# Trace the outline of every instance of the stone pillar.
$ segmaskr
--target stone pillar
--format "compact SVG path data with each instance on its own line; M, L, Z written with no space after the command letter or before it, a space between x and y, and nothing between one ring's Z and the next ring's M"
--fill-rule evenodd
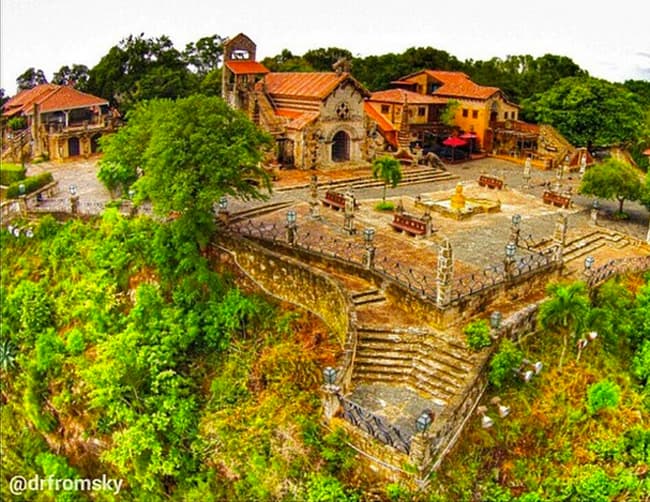
M323 414L325 418L328 422L337 415L340 408L340 402L338 398L338 394L341 388L335 385L325 384L322 388Z
M510 236L510 242L513 242L517 247L519 243L520 233L520 223L517 219L517 221L513 220L511 223Z
M426 432L418 432L412 436L409 457L409 463L416 467L418 474L416 482L419 486L424 486L427 482L426 478L427 472L426 472L431 463L431 458L429 445L431 441L430 434Z
M590 222L593 226L597 226L598 222L599 208L595 206L592 206L590 213Z
M439 251L438 257L436 282L437 284L437 293L436 302L438 307L444 307L450 303L453 290L453 277L454 273L453 266L453 250L451 244L447 238L443 238Z
M310 203L309 201L310 209L310 215L312 219L316 220L320 220L320 216L319 212L320 204L318 198L318 180L317 175L312 175L310 181Z
M422 218L425 224L425 237L427 238L431 236L433 231L432 224L432 219L429 208L427 208Z
M72 195L70 198L70 208L71 214L75 215L78 214L79 206L79 196L77 195Z
M525 163L523 171L524 189L528 189L530 185L531 173L531 168L532 162L530 157L528 157L525 162Z
M344 222L344 231L351 235L356 233L354 222L355 202L355 198L352 192L351 188L345 193Z
M566 244L566 239L568 224L568 218L566 214L559 214L556 220L554 233L553 240L557 246L556 257L556 261L562 261L563 253L564 248Z

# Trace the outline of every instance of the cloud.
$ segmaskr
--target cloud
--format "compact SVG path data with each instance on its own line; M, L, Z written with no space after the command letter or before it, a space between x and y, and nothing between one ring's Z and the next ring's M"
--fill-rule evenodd
M638 52L634 55L650 59L650 52Z

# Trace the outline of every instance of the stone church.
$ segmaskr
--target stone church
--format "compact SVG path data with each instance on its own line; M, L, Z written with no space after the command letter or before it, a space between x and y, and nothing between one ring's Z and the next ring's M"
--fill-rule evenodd
M274 137L277 147L277 161L283 166L304 169L335 167L342 165L366 165L367 159L372 158L376 146L364 108L364 101L370 94L360 83L351 76L344 62L337 63L333 72L272 72L255 60L256 46L250 38L242 33L225 42L222 88L222 96L231 106L244 112L256 123Z

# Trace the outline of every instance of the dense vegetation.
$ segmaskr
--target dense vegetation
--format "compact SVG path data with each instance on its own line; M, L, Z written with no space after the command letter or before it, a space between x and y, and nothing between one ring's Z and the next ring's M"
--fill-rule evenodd
M558 363L563 346L561 328L502 345L491 368L491 388L513 410L506 419L495 418L493 429L482 429L478 418L471 421L461 443L450 455L425 492L415 493L403 484L375 481L345 446L340 432L326 433L317 424L320 368L333 363L337 348L327 343L323 325L239 288L230 274L215 271L178 223L159 224L147 219L126 220L110 209L99 221L58 223L46 216L31 239L0 234L5 256L2 271L2 390L3 497L8 497L7 482L13 474L70 477L110 476L126 480L121 500L363 500L371 492L387 500L471 501L550 500L642 500L650 491L647 467L650 461L650 430L647 419L650 408L650 281L611 281L589 299L584 289L562 285L554 287L542 318L547 326L565 326L571 342L561 369ZM511 370L525 358L546 363L543 372L526 385ZM573 344L581 330L597 328L600 335L578 356ZM59 500L79 500L62 491L46 495ZM576 303L584 306L577 317L570 311Z
M325 332L306 317L276 307L263 298L242 292L229 275L215 272L178 223L162 225L147 219L126 220L110 209L94 224L71 220L62 226L47 216L37 228L33 239L17 238L2 231L2 378L2 498L9 500L8 481L16 473L24 476L95 477L103 473L126 482L122 500L157 500L170 497L180 500L261 500L291 495L300 500L327 490L345 491L331 475L347 468L350 456L341 446L339 434L324 435L317 425L319 372L324 365L333 363L336 347L327 347ZM79 500L79 495L64 492L45 494L57 500ZM109 493L99 498L111 500Z

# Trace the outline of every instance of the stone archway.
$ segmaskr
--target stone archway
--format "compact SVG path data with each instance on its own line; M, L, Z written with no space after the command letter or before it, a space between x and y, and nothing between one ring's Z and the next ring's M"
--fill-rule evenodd
M332 137L331 156L331 160L334 162L344 162L350 160L350 136L347 132L343 131L339 131Z

